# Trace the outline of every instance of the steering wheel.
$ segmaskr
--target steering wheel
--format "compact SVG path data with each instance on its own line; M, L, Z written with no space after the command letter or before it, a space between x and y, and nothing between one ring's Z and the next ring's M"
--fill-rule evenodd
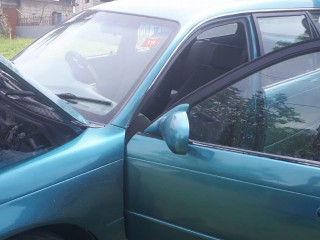
M69 65L74 76L78 81L89 84L96 83L97 85L100 81L99 82L99 77L97 73L94 69L82 55L77 52L73 51L69 51L65 54L65 58Z

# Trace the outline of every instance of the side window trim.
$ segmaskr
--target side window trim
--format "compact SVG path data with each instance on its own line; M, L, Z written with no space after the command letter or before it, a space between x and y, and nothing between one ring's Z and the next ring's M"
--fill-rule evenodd
M252 14L254 27L255 29L258 41L258 47L260 54L260 56L264 55L265 53L263 46L263 42L260 27L258 22L258 18L265 17L263 18L274 17L295 16L297 16L305 15L305 16L308 21L308 24L310 28L311 32L311 38L314 39L315 37L314 35L315 33L313 25L310 21L310 17L306 11L293 11L291 12L280 12L260 13L256 13Z
M301 159L287 156L271 154L269 153L262 152L250 150L233 147L225 146L221 145L202 142L196 140L190 139L189 142L190 145L198 146L203 147L215 149L223 150L236 153L241 153L253 156L269 158L272 159L282 161L295 163L308 165L309 166L313 166L320 167L320 162L314 161L315 160Z
M320 16L320 12L317 10L309 10L311 11L307 11L306 13L309 19L309 24L311 27L314 34L314 38L319 38L320 36L320 28L317 27L312 18L312 15L310 15L314 12L315 13L319 13Z

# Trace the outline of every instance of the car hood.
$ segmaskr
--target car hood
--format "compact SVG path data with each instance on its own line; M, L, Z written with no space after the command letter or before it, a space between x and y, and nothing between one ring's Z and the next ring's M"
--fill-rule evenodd
M52 92L37 82L26 76L22 73L14 66L12 62L8 60L1 56L0 57L0 68L19 82L27 89L25 90L31 91L35 94L42 99L46 99L49 103L51 107L55 109L58 114L62 117L67 124L74 129L81 127L89 126L89 122L80 114L66 103L65 101L61 99Z

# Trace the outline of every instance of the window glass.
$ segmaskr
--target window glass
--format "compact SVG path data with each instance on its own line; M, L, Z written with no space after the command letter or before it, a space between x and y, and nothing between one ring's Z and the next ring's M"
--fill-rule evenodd
M299 16L263 17L259 17L257 20L259 26L264 54L278 49L298 42L307 40L311 38L311 35L307 19L303 14Z
M224 22L224 25L211 25L209 29L201 33L187 46L184 49L171 66L167 73L158 87L155 96L150 99L141 112L151 120L154 119L168 107L198 88L204 85L210 81L243 64L249 60L246 33L245 22L242 18L243 21L233 22ZM165 30L162 28L157 28L144 26L139 29L139 36L147 36L155 31L160 32ZM141 45L142 41L137 41L137 45ZM146 48L143 47L138 50L142 51Z
M320 161L320 53L313 53L288 60L258 72L230 86L206 99L200 103L192 107L189 114L191 139L203 142L286 156Z
M76 110L89 121L105 124L112 117L113 109L124 102L130 94L140 83L147 71L154 65L174 36L178 27L177 23L161 19L99 11L90 10L75 16L41 38L14 59L15 66L22 72L56 94L70 93L79 97L93 99L99 101L68 101L69 105Z
M312 19L314 23L318 29L319 31L320 29L320 12L310 12L310 13L312 17Z
M230 23L232 24L228 24L220 26L215 27L205 31L203 33L199 34L197 38L198 40L203 39L213 38L217 37L226 36L230 35L235 34L238 28L238 23Z

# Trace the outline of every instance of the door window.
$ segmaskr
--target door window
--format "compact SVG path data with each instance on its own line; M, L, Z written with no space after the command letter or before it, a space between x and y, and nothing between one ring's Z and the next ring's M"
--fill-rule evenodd
M196 89L212 80L245 63L249 60L245 23L244 18L230 22L218 23L204 30L195 37L187 47L182 51L166 74L157 90L157 96L153 97L146 105L142 112L150 119L154 119L167 107L173 104Z
M239 23L229 23L231 24L227 24L215 27L205 31L197 36L197 40L206 39L210 39L219 37L230 36L235 35L239 27Z
M257 23L260 34L262 49L263 53L267 53L278 49L298 42L307 40L312 38L309 24L307 19L305 15L297 15L295 16L287 16L261 17L257 17Z
M207 143L250 150L272 154L320 161L320 53L312 53L287 60L260 71L216 93L192 107L189 113L191 139Z

